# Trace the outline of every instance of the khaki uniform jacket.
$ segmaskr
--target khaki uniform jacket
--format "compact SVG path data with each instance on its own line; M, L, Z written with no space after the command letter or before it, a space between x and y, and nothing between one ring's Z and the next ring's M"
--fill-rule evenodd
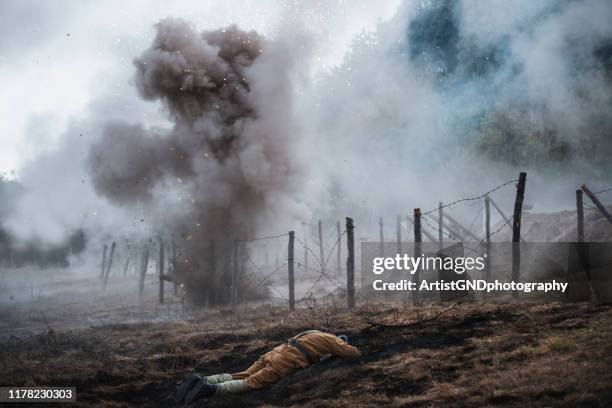
M282 378L302 368L308 367L309 363L298 349L287 344L282 344L260 357L253 365L243 372L232 374L233 379L245 379L248 387L252 389L260 388L278 381ZM299 334L294 337L316 362L323 356L329 354L341 357L356 357L360 355L360 350L346 343L334 335L315 330Z

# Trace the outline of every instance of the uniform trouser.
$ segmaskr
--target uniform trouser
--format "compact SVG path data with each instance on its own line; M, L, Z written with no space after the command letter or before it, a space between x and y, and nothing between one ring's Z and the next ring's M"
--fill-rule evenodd
M306 361L297 349L286 345L281 345L260 357L257 361L244 371L238 373L232 374L232 378L237 380L241 379L245 379L249 389L258 389L274 383L286 376L302 368L307 366Z

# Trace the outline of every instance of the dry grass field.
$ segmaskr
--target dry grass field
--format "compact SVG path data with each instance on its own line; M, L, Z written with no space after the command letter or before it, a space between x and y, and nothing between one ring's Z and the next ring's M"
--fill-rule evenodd
M191 311L182 318L160 321L69 325L70 309L48 307L45 314L29 313L33 329L12 334L6 325L2 331L0 358L0 385L39 385L76 386L78 403L65 406L94 407L173 407L174 388L190 372L212 373L235 372L244 369L260 355L298 332L313 328L346 333L363 352L362 358L355 360L332 359L297 373L270 388L236 396L225 396L195 403L196 407L260 406L265 407L335 407L354 406L465 407L497 406L612 407L612 307L588 304L494 303L488 304L428 305L416 309L409 305L385 304L362 305L350 313L328 303L308 305L291 314L282 306L263 304L240 308L235 315L229 310ZM6 322L17 318L20 310L3 308L2 317ZM73 318L82 319L85 311L75 309ZM68 313L63 321L53 314Z

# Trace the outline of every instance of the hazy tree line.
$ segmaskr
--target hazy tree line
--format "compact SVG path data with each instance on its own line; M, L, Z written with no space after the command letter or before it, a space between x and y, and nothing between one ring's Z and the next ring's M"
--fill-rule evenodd
M19 242L4 226L4 222L10 215L17 198L24 190L23 186L16 180L10 179L0 174L0 264L6 267L21 267L27 265L36 265L42 267L54 266L65 267L69 266L69 255L81 253L86 246L86 237L84 231L80 230L74 231L64 243L54 245L35 240L31 240L27 242Z

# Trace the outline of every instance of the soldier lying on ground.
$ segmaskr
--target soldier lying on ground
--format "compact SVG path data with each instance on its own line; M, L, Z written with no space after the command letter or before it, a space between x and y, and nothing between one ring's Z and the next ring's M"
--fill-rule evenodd
M299 334L293 337L285 344L280 345L262 356L245 371L233 374L220 374L203 377L193 373L178 387L176 401L190 404L202 398L220 394L233 394L261 388L274 383L286 376L328 357L333 355L345 358L360 356L360 350L348 344L348 338L344 335L337 336L316 330L311 330Z

